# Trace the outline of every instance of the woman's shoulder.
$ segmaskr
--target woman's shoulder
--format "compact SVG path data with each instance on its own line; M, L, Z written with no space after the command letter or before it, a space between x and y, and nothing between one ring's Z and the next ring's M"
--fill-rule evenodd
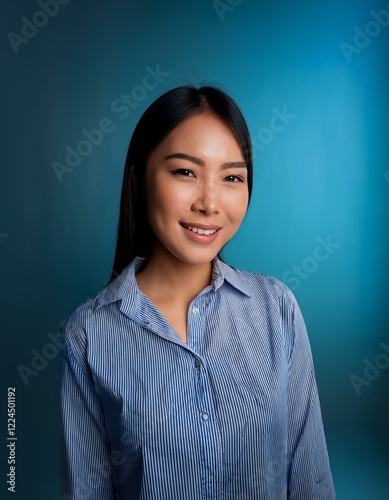
M104 292L104 288L94 296L87 299L81 303L62 320L59 326L60 331L65 340L71 341L82 341L85 337L86 326L94 316L96 305Z
M225 275L228 281L235 283L241 282L248 294L255 298L259 296L262 297L266 296L279 302L284 301L295 303L296 300L294 295L287 285L277 278L268 274L254 271L239 269L225 263L221 263Z
M108 306L117 302L126 296L127 298L135 293L134 269L133 261L112 281L103 287L94 295L88 298L78 305L60 324L60 330L65 337L80 336L85 336L85 330L92 324L101 319L107 312L103 306Z

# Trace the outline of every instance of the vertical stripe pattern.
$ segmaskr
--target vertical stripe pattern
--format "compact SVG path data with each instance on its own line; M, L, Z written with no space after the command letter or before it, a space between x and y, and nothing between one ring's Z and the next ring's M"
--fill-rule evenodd
M185 344L154 305L138 288L135 276L145 263L145 259L135 258L117 279L73 312L60 326L65 339L61 391L62 404L63 468L62 500L268 500L331 500L335 498L309 341L300 309L291 291L282 282L266 275L237 270L215 258L213 264L212 283L193 300L188 311L188 340Z

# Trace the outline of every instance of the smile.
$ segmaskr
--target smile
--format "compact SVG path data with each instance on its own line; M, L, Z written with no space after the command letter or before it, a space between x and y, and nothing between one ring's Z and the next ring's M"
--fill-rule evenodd
M182 226L191 231L198 234L203 235L211 235L213 234L218 230L216 229L209 230L197 227L185 225L186 224L181 224Z

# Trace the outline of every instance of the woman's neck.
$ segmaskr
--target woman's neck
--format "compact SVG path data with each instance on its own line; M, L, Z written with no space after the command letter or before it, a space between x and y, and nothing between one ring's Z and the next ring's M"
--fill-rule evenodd
M153 301L160 302L170 301L174 303L183 302L188 305L203 289L210 285L212 274L212 262L208 262L199 264L191 264L181 261L168 252L160 251L154 251L145 268L136 275L139 288Z

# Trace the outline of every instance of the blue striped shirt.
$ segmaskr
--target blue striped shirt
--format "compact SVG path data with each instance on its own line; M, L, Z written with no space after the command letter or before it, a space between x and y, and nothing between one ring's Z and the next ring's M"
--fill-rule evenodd
M190 304L187 323L188 335L186 344L149 299L139 289L135 276L145 264L145 259L135 258L114 281L72 313L60 326L65 342L61 389L63 426L63 481L62 500L105 500L119 498L123 500L232 500L335 499L335 493L331 475L310 346L303 318L292 292L277 279L262 274L237 270L216 258L212 262L212 282Z

